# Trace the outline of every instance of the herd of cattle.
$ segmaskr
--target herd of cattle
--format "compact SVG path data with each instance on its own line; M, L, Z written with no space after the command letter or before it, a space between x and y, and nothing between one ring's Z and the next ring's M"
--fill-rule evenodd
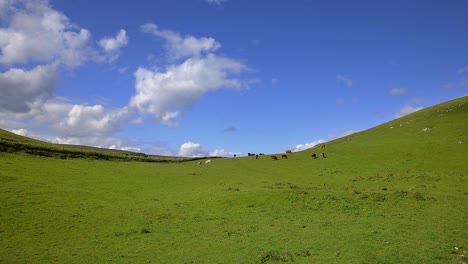
M247 157L248 156L253 156L256 158L254 159L259 159L260 157L266 155L263 153L257 153L259 154L253 153L248 153ZM281 155L281 159L288 159L288 155L286 154L293 154L292 150L289 150L289 149L284 152L286 153ZM275 161L279 160L277 155L271 155L270 158ZM314 153L310 155L312 159L317 159L318 157L316 153ZM320 155L322 158L326 158L326 156L324 152L321 152ZM319 148L323 149L325 148L325 144L321 144ZM211 163L211 160L206 160L205 163ZM234 154L234 158L238 157L236 156L238 155ZM203 162L198 162L199 165L203 164L201 163Z
M281 155L281 159L288 159L287 153L288 154L293 154L292 150L289 149L284 152L286 153ZM259 157L259 155L264 155L263 153L257 154L252 153L248 153L248 156L255 156L257 160ZM276 155L272 155L270 156L271 160L279 160L277 156ZM314 159L318 158L318 157L316 153L312 153L314 154L311 154L311 158ZM326 156L324 152L321 152L320 155L322 158L326 158ZM319 147L322 149L326 148L325 147L325 144L321 144ZM235 155L234 157L236 157Z
M279 160L277 156L276 155L272 155L269 157L273 160ZM310 156L314 159L318 158L317 154L315 153L311 154L312 155ZM288 156L286 154L282 154L281 159L288 159ZM326 158L326 156L324 152L323 152L319 155L323 158ZM292 154L292 151L288 150L285 152L288 153Z

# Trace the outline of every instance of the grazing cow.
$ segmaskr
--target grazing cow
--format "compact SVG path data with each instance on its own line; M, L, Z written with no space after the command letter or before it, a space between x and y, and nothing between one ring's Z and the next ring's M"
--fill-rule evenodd
M282 159L288 159L288 156L285 154L283 154L282 157Z
M203 163L200 161L196 164L201 165Z
M255 156L255 153L248 153L248 156Z
M259 155L266 155L263 153L259 153Z
M325 144L321 144L320 147L321 149L325 148Z
M325 153L322 152L321 154L322 158L326 158Z
M205 163L211 163L211 160L206 160Z
M274 160L278 160L277 156L273 156L275 155L271 156L271 159Z
M292 150L286 150L285 153L287 154L289 154L287 153L292 154Z
M256 159L259 159L259 155L257 153L255 156Z
M235 159L237 157L235 153L234 156Z
M318 156L314 153L310 156L314 159L318 158L316 157Z

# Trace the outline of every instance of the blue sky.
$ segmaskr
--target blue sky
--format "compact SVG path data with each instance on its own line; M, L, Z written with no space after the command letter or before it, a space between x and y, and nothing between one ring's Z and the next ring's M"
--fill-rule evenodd
M286 149L301 150L319 143L369 128L431 105L466 95L468 91L468 1L306 1L188 0L80 1L58 0L45 1L0 0L0 127L22 135L57 143L78 144L129 150L154 154L192 156L245 154L249 152L275 153Z

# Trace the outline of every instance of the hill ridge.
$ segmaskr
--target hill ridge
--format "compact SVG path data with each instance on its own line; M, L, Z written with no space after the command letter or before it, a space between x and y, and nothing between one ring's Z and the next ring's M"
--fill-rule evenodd
M110 160L155 162L172 162L189 161L207 158L205 157L190 158L153 155L128 151L107 149L88 146L76 145L55 144L15 134L6 130L0 128L0 151L14 153L25 153L33 155L64 158L86 158ZM452 117L455 115L465 115L466 118L461 117L459 121L462 122L468 119L468 95L427 107L418 111L352 134L323 143L331 146L368 135L372 135L376 131L394 139L396 135L403 137L419 132L437 132L438 127L442 124L447 125L452 127L458 124L445 124L443 119L448 116ZM468 141L467 135L463 132L468 130L468 123L465 121L464 127L459 134L457 142L461 144ZM389 129L395 131L395 136L387 133L381 129ZM300 151L297 153L314 151L318 146L312 148ZM403 132L398 130L403 128Z

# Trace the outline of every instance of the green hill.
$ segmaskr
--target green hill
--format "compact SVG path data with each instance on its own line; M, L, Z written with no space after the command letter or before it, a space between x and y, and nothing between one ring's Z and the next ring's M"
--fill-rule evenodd
M468 262L468 148L468 96L428 108L370 129L326 143L324 148L317 147L288 155L288 159L271 160L269 156L216 159L200 165L195 161L174 163L124 162L91 158L60 158L59 154L49 157L30 155L27 151L1 152L0 158L0 263L273 263L284 262L307 263L449 263L460 264ZM16 143L23 140L25 145L39 146L43 143L1 132L2 142ZM312 159L311 154L325 152L327 158ZM57 152L60 147L52 146Z
M64 159L75 158L82 158L108 160L119 161L131 161L154 162L179 162L195 160L200 158L188 158L154 155L148 155L144 153L138 153L134 152L85 146L77 145L59 144L55 144L41 141L18 135L2 129L0 129L0 151L11 153L25 153L38 156L52 157Z

